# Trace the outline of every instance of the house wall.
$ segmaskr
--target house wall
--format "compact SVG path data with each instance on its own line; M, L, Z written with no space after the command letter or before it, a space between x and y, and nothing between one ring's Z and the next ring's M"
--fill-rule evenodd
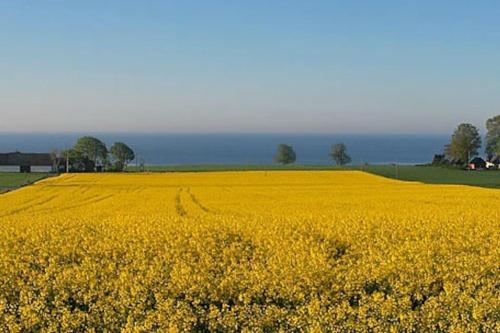
M52 172L52 166L31 166L31 172L36 173L45 173ZM19 173L20 171L20 166L4 165L0 165L0 172L6 172Z
M38 173L47 173L52 171L52 166L31 166L31 172Z
M20 171L20 166L4 165L0 165L0 172L12 172L19 173Z

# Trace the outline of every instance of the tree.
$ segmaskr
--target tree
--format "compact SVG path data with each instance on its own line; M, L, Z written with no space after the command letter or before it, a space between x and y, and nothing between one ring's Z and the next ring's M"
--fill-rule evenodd
M74 149L69 149L61 151L61 157L64 161L65 166L66 168L66 161L70 169L65 171L70 172L90 172L95 170L95 162L91 160L78 151Z
M351 158L347 153L347 149L345 144L341 143L333 145L332 145L330 153L330 155L336 163L338 165L345 165L351 162Z
M463 164L468 163L471 157L476 156L481 145L481 138L478 129L474 126L470 124L460 124L455 131L452 136L450 146L450 153L452 157L458 160Z
M490 160L496 153L498 156L498 142L500 142L500 115L496 116L491 118L486 121L486 127L487 131L485 143L486 143L485 152Z
M96 164L100 163L105 164L107 160L108 152L105 143L94 137L88 136L84 136L79 139L73 148L77 154L79 154L84 158L86 158Z
M135 156L134 152L129 146L124 143L120 142L115 142L110 149L110 152L113 157L115 161L115 166L118 171L122 171L127 165L130 161L134 160Z
M296 160L296 155L292 147L288 145L284 144L279 144L278 147L277 152L274 159L277 163L286 164L290 164L295 162Z
M437 166L441 165L445 165L449 164L449 161L447 159L445 154L435 154L433 159L431 163L431 165L435 165Z

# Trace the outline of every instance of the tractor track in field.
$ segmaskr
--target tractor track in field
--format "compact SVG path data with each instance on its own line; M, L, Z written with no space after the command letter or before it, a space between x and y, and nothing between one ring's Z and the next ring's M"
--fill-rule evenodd
M57 197L57 195L53 195L46 198L40 201L30 200L30 202L27 206L26 204L21 207L20 207L0 216L0 218L9 216L23 212L34 208L34 206L42 205L47 203L53 200Z
M110 194L108 195L101 195L93 197L89 197L82 200L77 203L65 206L63 206L57 209L58 212L67 211L72 209L94 204L101 202L110 198L114 196L114 194ZM45 212L53 210L53 208L45 208L41 208L37 210L38 213L43 212Z
M187 212L183 206L182 203L181 198L181 194L183 190L183 188L181 188L177 191L174 201L175 199L175 206L177 214L181 217L185 217L187 216Z
M108 199L114 196L114 194L111 194L107 195L102 195L86 199L81 201L76 204L63 207L58 211L64 211L89 205L98 203Z
M190 187L187 188L180 188L177 192L174 200L175 204L176 211L179 216L184 217L188 216L188 212L183 204L183 196L185 200L189 200L198 208L203 212L207 214L214 214L216 213L201 203L199 199L192 193Z
M186 188L188 189L186 190L190 197L193 203L197 206L203 211L207 213L213 213L210 209L203 205L195 195L191 192L190 188Z

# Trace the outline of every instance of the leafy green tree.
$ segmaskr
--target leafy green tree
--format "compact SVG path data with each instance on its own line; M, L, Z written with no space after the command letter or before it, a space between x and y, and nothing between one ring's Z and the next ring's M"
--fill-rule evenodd
M94 171L95 167L95 162L86 157L79 152L74 149L69 149L61 151L61 157L65 166L67 161L69 165L69 171L74 172L89 172Z
M107 160L108 155L108 151L104 142L94 137L88 136L83 137L79 138L73 149L77 153L83 157L88 159L96 164L100 163L105 165Z
M478 155L478 150L481 146L481 138L478 129L474 126L470 124L460 124L455 131L452 136L450 146L450 153L452 157L458 160L463 164L468 163L471 157Z
M66 159L70 162L68 163L76 163L84 159L83 155L74 149L66 149L68 150L64 150L61 152L61 156L65 161Z
M494 154L498 154L499 145L500 139L500 115L496 116L491 118L486 121L486 127L487 131L485 143L486 143L485 152L490 160Z
M110 149L110 152L115 162L115 166L118 171L122 171L127 165L130 161L134 160L135 156L134 152L129 146L124 143L120 142L115 142Z
M277 163L286 164L290 164L295 162L296 160L296 154L291 146L284 144L279 144L278 147L277 152L274 158Z
M447 159L445 154L435 154L431 163L431 165L435 165L437 166L441 165L445 165L449 164L449 161Z
M351 158L347 153L347 148L345 144L344 143L340 143L338 144L332 145L330 153L330 155L337 165L345 165L351 162Z

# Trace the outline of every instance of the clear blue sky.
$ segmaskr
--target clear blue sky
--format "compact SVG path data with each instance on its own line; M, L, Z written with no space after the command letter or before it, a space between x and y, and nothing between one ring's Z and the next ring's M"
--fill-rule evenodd
M460 122L470 122L482 128L487 118L500 113L500 1L332 1L255 1L46 1L0 1L0 131L58 131L211 132L448 133Z

